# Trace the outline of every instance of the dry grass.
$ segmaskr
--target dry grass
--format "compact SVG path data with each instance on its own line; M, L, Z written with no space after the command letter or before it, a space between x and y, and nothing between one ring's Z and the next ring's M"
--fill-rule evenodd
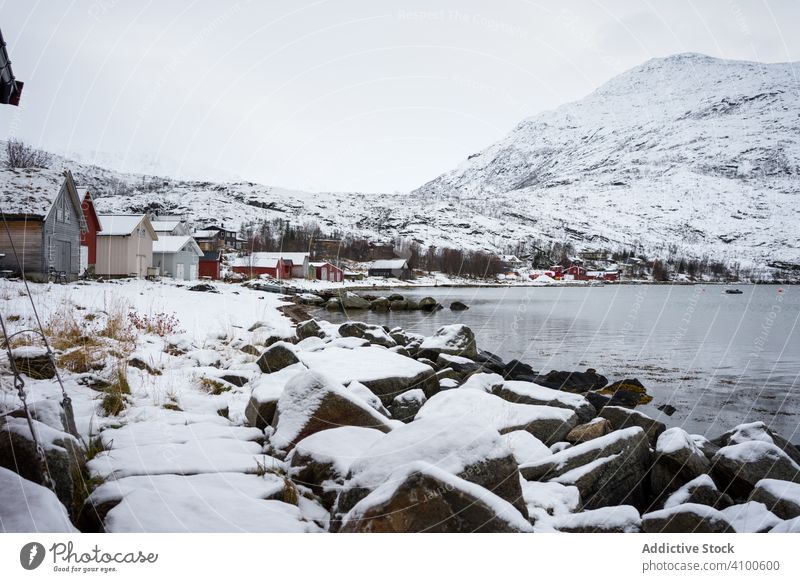
M231 390L232 387L221 381L206 377L201 377L198 381L201 389L212 395L219 395Z
M131 394L129 382L127 378L126 365L124 361L120 360L115 366L111 383L108 387L104 389L105 394L101 403L101 407L106 416L117 416L124 410L127 404L127 396Z
M137 336L136 330L129 320L126 306L120 302L116 302L111 305L106 313L107 316L105 324L98 332L99 335L116 341L125 344L134 344L136 340Z

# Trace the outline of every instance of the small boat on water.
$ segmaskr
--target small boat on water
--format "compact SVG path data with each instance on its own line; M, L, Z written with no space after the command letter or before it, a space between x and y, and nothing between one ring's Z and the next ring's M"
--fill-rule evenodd
M727 294L744 294L742 293L744 292L739 289L726 289L725 292Z

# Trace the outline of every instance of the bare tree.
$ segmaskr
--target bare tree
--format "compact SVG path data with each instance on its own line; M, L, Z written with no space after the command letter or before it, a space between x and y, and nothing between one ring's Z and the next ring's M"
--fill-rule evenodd
M6 143L6 166L9 168L45 168L49 167L52 161L52 156L47 152L29 146L23 142L11 137Z

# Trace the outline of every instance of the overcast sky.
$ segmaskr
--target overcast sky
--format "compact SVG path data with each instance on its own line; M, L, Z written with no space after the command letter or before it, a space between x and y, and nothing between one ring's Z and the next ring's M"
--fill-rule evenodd
M25 82L21 108L0 108L0 123L4 133L59 152L78 152L125 169L145 170L148 159L159 159L164 170L192 177L241 177L266 184L310 190L406 191L418 186L504 135L523 118L582 97L613 76L652 57L691 51L720 57L771 62L800 61L800 1L723 0L533 1L514 0L454 1L240 1L6 0L0 4L0 22L17 78Z

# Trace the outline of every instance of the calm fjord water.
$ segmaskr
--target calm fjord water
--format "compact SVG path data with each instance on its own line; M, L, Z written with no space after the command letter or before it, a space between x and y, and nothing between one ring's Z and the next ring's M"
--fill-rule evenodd
M800 442L800 333L797 328L800 311L800 287L742 286L743 295L725 295L723 286L610 285L598 287L434 288L398 291L408 297L432 296L447 307L453 299L467 303L471 309L460 313L445 309L434 313L414 312L350 312L351 319L399 327L428 336L443 324L464 323L475 331L479 347L497 354L506 361L515 358L531 364L536 370L582 370L592 367L612 381L628 377L638 378L655 398L651 404L638 409L669 424L712 437L741 422L762 420L793 442ZM320 312L316 316L333 322L348 319L343 314ZM669 403L678 409L670 418L655 407Z

